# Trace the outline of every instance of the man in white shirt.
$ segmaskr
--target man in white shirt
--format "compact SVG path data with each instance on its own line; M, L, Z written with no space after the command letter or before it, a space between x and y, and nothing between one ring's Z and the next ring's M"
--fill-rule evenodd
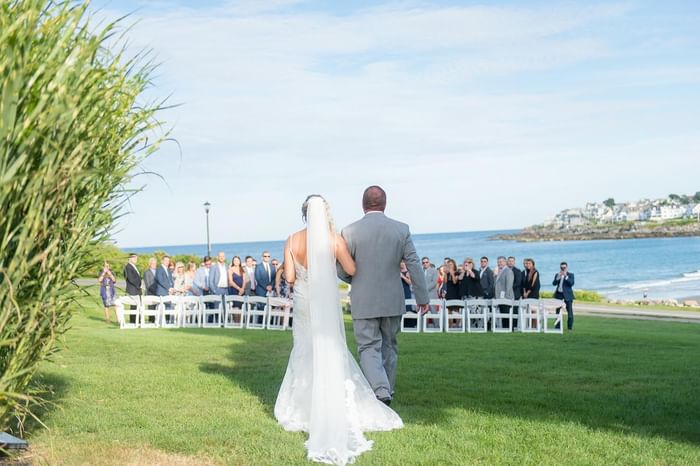
M228 294L228 268L226 262L226 257L224 252L219 252L217 255L217 262L211 267L209 277L209 288L212 294L220 295L224 295Z

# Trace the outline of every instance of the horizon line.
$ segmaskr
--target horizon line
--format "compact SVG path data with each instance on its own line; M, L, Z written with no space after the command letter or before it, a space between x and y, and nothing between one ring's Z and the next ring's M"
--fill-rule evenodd
M420 233L411 233L412 237L420 236L449 234L470 233L480 233L499 232L519 230L523 228L509 228L505 229L495 229L459 231L430 232ZM120 249L125 250L130 248L134 249L155 248L183 247L192 246L206 246L206 242L202 243L159 245L154 245L138 246L134 245L126 246L121 246L114 242L112 243ZM275 242L282 242L286 239L270 239L266 240L244 241L220 242L212 242L212 248L217 244L243 244L241 243L253 244Z

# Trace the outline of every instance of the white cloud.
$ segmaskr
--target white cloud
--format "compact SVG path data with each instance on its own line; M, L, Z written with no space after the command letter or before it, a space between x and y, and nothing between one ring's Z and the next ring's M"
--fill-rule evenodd
M143 11L130 37L136 46L151 46L163 62L155 95L175 94L173 100L184 104L164 115L177 123L174 134L184 149L181 162L171 147L146 164L169 179L170 190L157 181L134 201L134 214L117 238L126 245L202 242L200 228L180 221L174 229L167 219L199 215L204 199L213 202L218 216L213 228L216 242L281 238L298 225L298 205L308 192L323 192L333 202L340 225L359 215L359 193L370 183L383 183L389 189L391 211L422 232L511 227L537 222L562 206L550 205L551 192L561 190L564 176L568 191L556 200L574 205L599 197L585 177L593 177L615 196L624 170L647 179L661 148L656 144L645 146L645 140L672 141L676 145L664 151L666 164L674 169L685 168L682 149L698 139L679 139L670 127L653 116L669 105L667 100L642 92L619 99L608 92L629 80L629 69L648 69L643 78L660 86L683 78L690 65L682 64L665 73L641 60L617 67L625 51L606 33L596 32L596 26L624 21L631 7L627 4L548 8L458 7L392 4L347 15L294 10L292 2L281 1L258 10L259 2L238 2L211 9L174 8ZM527 187L532 203L517 205L520 187ZM600 170L602 160L616 171ZM464 206L463 214L453 215L456 207ZM678 121L677 132L690 124ZM241 218L254 219L240 228Z

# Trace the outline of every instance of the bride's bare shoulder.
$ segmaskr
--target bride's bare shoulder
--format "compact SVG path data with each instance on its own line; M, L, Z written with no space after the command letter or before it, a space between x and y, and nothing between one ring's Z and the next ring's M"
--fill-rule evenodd
M291 241L300 237L306 234L306 230L304 227L304 229L297 231L289 235L288 240L289 241Z

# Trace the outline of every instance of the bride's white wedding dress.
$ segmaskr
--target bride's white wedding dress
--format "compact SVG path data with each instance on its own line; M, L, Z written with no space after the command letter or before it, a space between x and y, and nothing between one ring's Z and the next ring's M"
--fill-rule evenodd
M337 284L333 238L331 234L331 224L324 200L317 196L309 200L307 212L307 269L295 261L293 347L274 410L276 419L287 431L304 431L310 433L306 444L309 460L340 465L352 463L359 454L372 448L372 443L363 436L364 431L384 431L403 427L403 423L395 412L378 400L347 347Z

